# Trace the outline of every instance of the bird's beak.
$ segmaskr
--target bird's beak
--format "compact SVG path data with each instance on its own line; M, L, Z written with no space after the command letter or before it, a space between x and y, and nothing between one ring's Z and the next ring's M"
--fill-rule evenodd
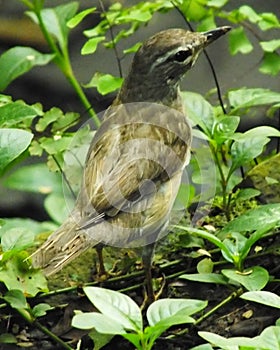
M225 34L226 33L231 30L231 27L229 26L222 26L208 31L206 32L201 33L206 36L207 40L206 43L205 47L206 46L216 40L221 36Z

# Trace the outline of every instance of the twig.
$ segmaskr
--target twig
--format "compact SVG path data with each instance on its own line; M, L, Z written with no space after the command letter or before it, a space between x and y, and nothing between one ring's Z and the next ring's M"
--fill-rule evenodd
M206 50L204 49L203 51L207 61L210 67L215 83L217 89L217 93L219 102L224 114L226 114L226 109L225 109L223 101L220 87L215 69L213 64ZM181 9L173 2L175 1L171 1L171 2L176 9L183 18L185 22L191 31L194 31L192 26L185 16Z
M110 20L109 22L107 15L106 17L106 12L104 7L103 2L102 0L99 0L99 3L104 16L106 18L109 28L109 30L111 38L113 48L117 62L119 73L120 77L123 77L121 62L115 42L115 39L112 26L111 25Z

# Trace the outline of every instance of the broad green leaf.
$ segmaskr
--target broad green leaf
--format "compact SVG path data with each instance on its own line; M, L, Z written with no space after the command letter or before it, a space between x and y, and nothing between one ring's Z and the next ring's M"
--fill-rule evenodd
M32 310L32 314L35 318L39 317L44 316L48 313L46 312L52 309L52 308L49 304L45 303L40 303L36 305L35 305Z
M267 227L268 228L274 226L275 228L280 226L280 203L272 204L263 205L257 208L249 210L243 214L226 224L222 230L218 234L218 238L226 237L227 234L234 231L241 232L251 232L257 230L263 230Z
M213 272L214 264L212 260L209 258L207 257L199 261L196 268L197 268L197 272L200 274L211 274Z
M54 58L54 54L43 54L34 49L28 47L24 47L18 46L10 49L3 53L0 58L0 69L1 73L0 86L0 91L2 91L14 80L18 77L27 72L32 68L36 66L46 65L48 63Z
M94 350L98 350L102 349L105 345L109 343L114 336L115 335L109 334L101 334L94 329L90 331L88 335L94 342Z
M75 202L74 198L70 198L61 194L55 193L50 193L52 194L48 195L44 202L44 206L47 212L52 219L53 220L58 223L62 224L69 215L70 211L73 207Z
M239 265L241 260L242 254L247 255L251 246L250 247L246 247L246 251L245 252L246 241L247 243L247 238L238 232L231 232L231 233L227 235L223 242L226 246L230 253L228 256L228 252L222 251L224 258L228 261L232 262L237 266Z
M51 222L38 222L34 220L21 218L5 218L4 222L0 227L0 238L8 231L12 229L24 228L24 229L34 233L35 235L44 232L52 231L58 227Z
M245 17L244 18L244 19L248 19L251 23L257 23L261 18L254 10L252 7L246 5L242 5L238 10L239 14L240 14Z
M124 329L137 331L142 331L143 324L142 317L140 309L136 303L132 299L126 295L112 290L102 288L94 287L84 287L84 291L87 296L96 308L106 316L114 320Z
M84 86L87 88L96 87L98 92L103 95L105 95L118 89L119 89L123 81L123 79L121 78L115 77L109 74L95 73L95 74L89 83Z
M216 346L224 350L237 350L241 348L238 346L242 346L249 347L244 349L251 350L267 350L270 348L262 348L260 343L257 338L259 337L252 338L240 337L226 338L214 333L207 332L203 331L199 331L198 333L200 337L201 337L216 347Z
M148 322L150 326L169 327L176 324L180 324L193 321L189 317L189 316L201 310L207 306L207 301L204 301L192 299L161 299L156 301L150 305L147 311L147 316Z
M25 151L31 142L33 135L32 133L23 130L17 129L0 129L0 175L4 171L7 166L13 161L22 153Z
M239 28L232 29L229 33L229 44L230 52L232 55L236 55L238 53L246 54L250 53L253 49L253 45L252 45L244 31L243 27L237 27Z
M208 0L207 2L207 6L219 8L224 6L229 0Z
M233 137L235 141L232 145L231 149L232 163L229 174L230 174L234 171L241 166L246 164L252 160L260 155L263 151L264 146L270 141L269 137L280 137L280 133L277 129L270 127L266 126L262 126L251 129L243 134L237 133Z
M86 16L96 11L96 7L92 7L80 12L69 20L67 23L67 25L69 28L73 28L77 26Z
M217 144L222 144L232 136L236 130L239 124L240 118L241 117L235 116L228 116L220 118L219 118L214 127L213 137Z
M233 108L229 114L235 114L239 111L245 108L249 108L258 106L274 104L275 103L279 103L280 99L280 93L272 91L268 89L258 88L241 88L241 89L229 91L228 96L230 102L230 106Z
M280 309L280 298L277 294L267 291L249 291L251 292L246 292L241 295L241 298L247 300L263 304L269 306L274 307Z
M28 305L25 297L22 291L20 290L12 289L14 290L10 290L4 295L3 299L7 302L8 302L11 307L17 309L24 309L28 307Z
M139 42L135 44L129 48L124 50L123 51L124 54L133 53L137 52L138 50L142 45L142 44L143 43Z
M126 333L125 329L124 329L122 324L115 319L111 318L107 315L95 312L89 312L87 313L80 313L74 316L72 322L72 326L76 328L83 329L90 329L94 328L97 332L105 334L109 334L114 335Z
M273 350L279 349L280 339L280 327L276 326L271 326L264 329L260 335L253 338L239 337L225 338L214 333L200 331L198 334L204 339L213 345L217 346L224 350L242 349L240 350Z
M11 229L4 232L1 237L1 243L2 249L5 253L5 251L13 250L17 249L18 250L24 249L29 246L31 246L34 241L34 236L35 236L33 232L24 227L20 227L16 228L11 228Z
M236 201L245 201L260 195L261 193L260 191L253 188L243 188L245 189L240 189L237 193L236 197L235 198Z
M13 127L19 123L23 121L30 120L37 116L40 111L35 107L26 105L24 102L18 101L14 102L9 102L2 105L0 105L0 126L3 127Z
M69 3L57 6L58 7L42 9L41 13L42 19L46 27L48 32L54 36L58 42L62 51L66 50L68 42L68 38L69 28L66 23L72 18L73 18L77 11L79 4L78 2L69 2ZM27 13L31 18L34 22L38 24L38 20L34 12L28 12Z
M273 52L279 48L280 46L280 39L272 39L274 40L265 41L261 41L260 44L263 50L269 52Z
M261 72L265 74L277 75L280 71L280 57L278 53L274 52L266 52L263 57L262 62L259 69L260 71Z
M203 238L204 239L206 239L215 245L219 248L226 253L227 256L230 256L231 254L226 245L217 237L215 235L208 232L204 231L200 229L196 229L191 227L186 227L182 226L176 225L175 226L177 229L185 231Z
M34 297L37 293L42 292L48 292L47 282L41 271L27 268L25 270L23 260L16 256L11 259L7 261L5 265L1 267L0 272L0 280L4 283L8 290L16 289L21 291L27 296Z
M222 284L227 285L228 283L228 279L226 279L223 275L214 273L200 273L196 274L184 274L179 277L188 280L206 283Z
M89 39L83 46L81 52L82 55L92 54L96 51L98 44L106 39L106 37L104 36L97 36L99 37L94 37Z
M261 14L260 15L261 19L258 23L260 29L264 31L273 28L279 28L280 26L279 20L278 20L277 16L273 13L263 13Z
M212 130L214 126L215 121L214 112L213 108L210 103L205 100L200 94L185 91L181 93L187 116L191 120L194 125L200 126L203 131L208 137L212 137Z
M9 333L4 333L0 334L0 343L12 344L12 343L16 344L18 342L16 337L13 334Z
M247 269L242 272L232 269L224 269L221 271L223 275L227 277L227 278L236 282L240 284L250 291L255 291L260 290L265 287L269 280L269 275L267 270L262 267L258 266L254 266Z
M17 189L18 190L32 192L45 194L56 193L60 193L63 191L61 190L62 180L61 175L56 173L50 172L45 164L36 164L32 165L28 165L20 168L13 173L4 181L4 185L9 188Z

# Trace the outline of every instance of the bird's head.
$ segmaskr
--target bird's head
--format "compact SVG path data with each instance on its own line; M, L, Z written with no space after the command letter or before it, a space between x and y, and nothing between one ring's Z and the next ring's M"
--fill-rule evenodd
M206 32L193 32L182 29L170 29L162 31L158 33L146 40L136 53L133 60L130 71L121 91L119 95L119 100L123 102L142 101L164 101L168 95L176 94L178 84L183 75L193 66L202 50L211 43L230 30L231 28L227 26L222 26Z
M143 79L159 80L159 82L173 84L180 80L181 77L193 66L202 50L211 43L230 30L230 27L224 26L205 32L193 32L182 29L170 29L162 31L156 34L143 43L143 44L135 55L132 65L132 72L136 71L142 75Z

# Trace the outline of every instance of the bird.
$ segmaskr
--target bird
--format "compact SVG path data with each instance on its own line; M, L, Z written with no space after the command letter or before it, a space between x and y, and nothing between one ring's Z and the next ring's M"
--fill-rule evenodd
M88 248L101 245L109 245L119 247L143 247L142 255L147 295L150 300L154 300L151 271L152 258L156 241L166 233L170 218L170 214L180 185L182 174L189 161L192 137L191 127L183 108L180 92L180 82L187 71L191 69L204 48L230 30L230 26L221 26L205 32L194 32L179 28L166 29L155 34L145 41L135 54L128 73L115 99L104 114L102 123L92 139L87 155L81 181L81 188L74 207L65 222L31 255L33 268L42 268L47 277L58 271Z

